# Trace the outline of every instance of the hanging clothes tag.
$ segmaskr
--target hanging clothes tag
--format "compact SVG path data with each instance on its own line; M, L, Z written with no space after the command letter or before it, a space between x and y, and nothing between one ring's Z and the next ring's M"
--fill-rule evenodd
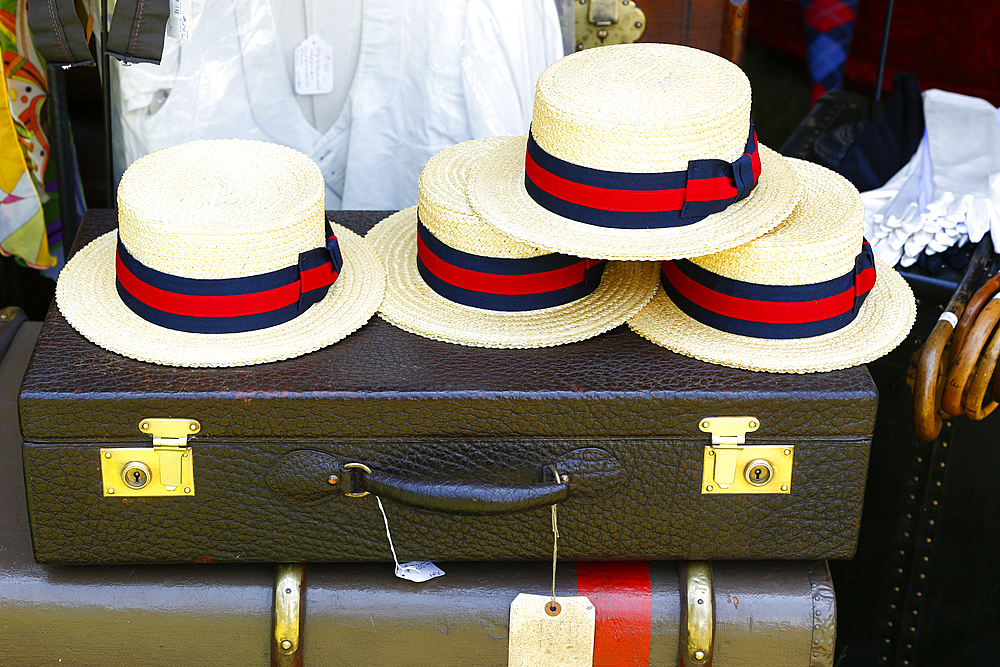
M309 36L294 49L294 62L295 92L300 95L313 95L330 93L333 89L333 54L332 47L318 36Z
M509 627L508 667L535 667L542 664L548 667L591 667L593 659L596 613L594 606L586 596L556 597L555 590L559 533L557 519L557 505L551 506L551 526L553 534L553 558L551 596L545 596L520 593L511 604ZM552 470L556 480L561 477L553 465Z
M590 667L593 663L594 638L596 613L594 606L586 596L568 597L557 597L554 602L549 596L520 593L511 604L509 630L508 667Z
M385 511L380 498L376 495L376 500L384 521L388 541L395 565L395 575L399 578L419 583L444 575L444 571L429 561L420 561L404 563L399 563L393 544Z
M182 41L191 42L192 0L170 0L170 13L167 24L167 35L174 38Z

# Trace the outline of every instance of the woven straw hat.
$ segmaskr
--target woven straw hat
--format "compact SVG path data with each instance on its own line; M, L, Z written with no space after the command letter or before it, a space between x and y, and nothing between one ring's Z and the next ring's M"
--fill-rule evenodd
M394 325L421 336L463 345L496 348L531 348L557 345L590 338L625 322L648 302L656 288L658 264L645 262L598 262L548 253L509 238L484 223L470 208L464 190L469 171L518 139L507 137L468 141L445 150L432 157L420 174L418 206L405 209L378 223L367 236L381 256L388 273L387 293L378 315ZM576 283L590 293L567 302L557 291L544 291L539 287L546 278L536 270L542 262L542 273L554 263L574 272L574 282L587 275L587 284ZM512 282L525 279L527 271L527 290L509 289ZM420 263L418 267L418 209L420 226ZM560 305L546 305L552 295Z
M840 175L814 164L790 159L804 186L803 198L788 219L769 234L739 247L695 259L663 263L664 282L648 306L628 322L631 328L646 339L685 355L726 366L779 373L803 373L835 370L869 362L891 351L905 338L914 321L916 309L913 293L899 274L863 249L863 207L857 190ZM668 296L663 285L669 286L675 297ZM832 330L816 335L815 328Z
M338 224L325 229L324 181L313 161L295 150L263 142L239 140L205 140L176 145L148 155L133 163L123 175L118 191L118 229L91 241L68 262L57 283L56 302L68 322L92 342L111 351L143 361L174 366L243 366L295 357L332 344L359 328L373 315L383 297L385 277L381 262L363 238Z
M750 120L751 92L748 80L737 66L713 54L683 46L644 43L608 46L582 51L557 61L543 72L536 85L531 133L517 143L512 143L470 175L468 190L472 208L490 224L513 237L548 250L586 257L631 260L658 260L701 255L738 245L764 234L787 216L799 198L800 184L784 158L756 142ZM760 173L754 188L752 171Z

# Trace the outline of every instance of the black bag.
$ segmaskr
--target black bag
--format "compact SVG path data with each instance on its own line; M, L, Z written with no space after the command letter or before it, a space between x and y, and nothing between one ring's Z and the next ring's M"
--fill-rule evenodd
M278 363L231 369L174 368L139 362L105 351L82 337L53 309L47 318L19 397L25 475L35 555L39 562L302 561L385 560L391 557L375 495L381 496L401 559L545 559L551 556L549 505L559 502L560 554L571 559L847 558L855 549L877 394L865 367L808 375L756 373L708 364L658 348L623 327L574 345L530 350L489 350L445 344L408 334L376 318L343 341L312 354ZM89 211L79 239L83 244L115 226L112 211ZM337 221L363 232L386 214L375 212L336 213Z

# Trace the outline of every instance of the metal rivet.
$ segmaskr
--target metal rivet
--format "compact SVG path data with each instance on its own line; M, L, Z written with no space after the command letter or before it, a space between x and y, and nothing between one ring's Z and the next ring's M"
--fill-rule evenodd
M710 485L706 487L706 491L710 492L713 491L713 486Z
M149 424L147 423L142 423L141 425L141 429L146 430L150 429L149 428Z
M896 605L895 604L891 604L890 607L891 609L895 609L896 607Z
M926 577L926 575L924 574L920 574L919 577L921 579L925 579Z
M908 532L904 532L903 535L904 538L909 538L909 534ZM901 553L903 553L902 550Z
M922 592L917 591L915 594L917 597L921 597L922 596Z
M282 649L287 650L291 649L293 643L289 640L282 640L281 645Z
M642 27L642 23L640 22L636 22L635 25L636 28L640 28Z
M105 454L105 458L111 458L112 456L113 455L109 452L106 452Z
M569 483L570 480L569 476L565 474L561 476L561 480L563 484Z
M704 660L705 656L705 655L704 651L698 650L693 655L693 656L696 661L700 661Z
M189 426L190 430L193 431L197 430L198 426L194 423L190 423Z
M183 454L182 452L182 457L186 458L187 456L188 458L188 453L186 450Z
M286 588L285 591L286 594L290 594L292 593L292 589L288 588Z
M603 41L608 36L608 32L607 30L602 28L598 30L597 34L598 38L602 40Z
M338 476L336 475L330 475L328 479L328 484L332 485L336 485L339 481Z
M714 452L713 450L709 450L709 456L714 456Z
M578 51L583 50L584 47L582 43L576 46L576 48Z
M622 0L623 7L624 6L628 6L629 2L629 0Z
M191 488L189 487L185 487L184 490L185 493L189 493L191 492Z
M941 444L942 447L945 448L948 446L948 443L943 441Z
M756 420L751 420L748 424L750 428L757 428L758 424ZM639 25L638 22L636 27L640 27L640 23Z
M821 625L820 624L816 624L814 627L814 629L819 630L821 629Z
M107 493L109 494L113 494L115 493L115 489L110 487L107 489Z
M785 456L787 456L791 455L791 450L789 449L785 449L783 453L784 453Z
M710 426L710 421L708 420L704 420L701 424L701 428L708 429Z
M782 485L781 488L782 491L788 491L788 486L786 485Z
M935 500L931 502L933 506L937 506L938 505L938 501Z
M704 602L704 600L702 599L698 599L697 602L699 604L703 604Z
M813 652L813 657L818 657L818 652Z

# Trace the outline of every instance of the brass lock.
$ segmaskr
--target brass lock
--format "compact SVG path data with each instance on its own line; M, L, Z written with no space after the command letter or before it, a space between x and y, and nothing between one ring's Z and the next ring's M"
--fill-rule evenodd
M774 468L766 459L758 458L748 463L744 471L744 475L747 482L752 485L758 487L766 485L771 479L774 473Z
M575 39L577 51L602 45L632 43L641 38L646 28L646 20L644 12L636 6L634 0L575 0Z
M137 461L131 461L124 466L121 473L122 480L130 489L142 489L149 483L151 476L151 472L148 466L141 462Z

